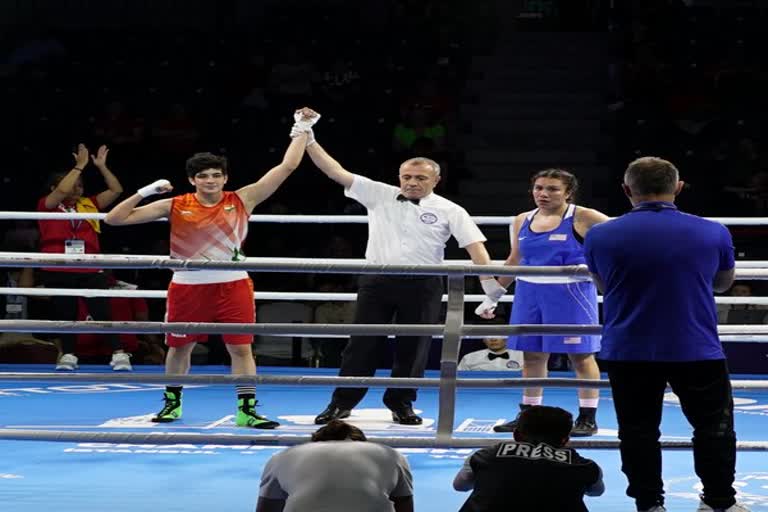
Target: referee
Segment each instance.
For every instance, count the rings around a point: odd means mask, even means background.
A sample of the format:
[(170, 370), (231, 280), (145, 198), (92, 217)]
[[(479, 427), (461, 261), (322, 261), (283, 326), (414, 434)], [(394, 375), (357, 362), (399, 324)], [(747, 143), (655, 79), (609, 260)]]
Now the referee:
[[(345, 187), (345, 195), (356, 200), (367, 208), (369, 234), (366, 252), (366, 263), (381, 265), (442, 264), (445, 244), (452, 235), (468, 253), (475, 264), (490, 265), (490, 259), (483, 242), (487, 240), (465, 210), (454, 203), (432, 192), (440, 179), (440, 169), (437, 163), (427, 158), (412, 158), (402, 163), (399, 170), (400, 187), (391, 186), (347, 171), (317, 143), (308, 143), (307, 152), (315, 165), (333, 180)], [(360, 276), (355, 321), (359, 324), (385, 324), (394, 321), (401, 324), (434, 324), (439, 322), (443, 289), (442, 276), (381, 275)], [(381, 353), (388, 342), (385, 336), (352, 336), (343, 353), (339, 376), (373, 376)], [(432, 337), (397, 336), (391, 377), (423, 378)], [(392, 411), (393, 421), (407, 425), (421, 425), (422, 419), (411, 409), (417, 395), (415, 389), (394, 388), (386, 390), (383, 399), (385, 405)], [(316, 424), (325, 424), (331, 420), (349, 417), (353, 408), (364, 398), (367, 388), (337, 388), (328, 407), (314, 419)], [(495, 279), (483, 276), (484, 287), (496, 283)]]
[(725, 292), (734, 281), (734, 250), (730, 233), (723, 225), (678, 211), (673, 201), (684, 185), (674, 164), (660, 158), (644, 157), (630, 163), (625, 173), (623, 188), (633, 206), (629, 213), (594, 227), (587, 233), (584, 249), (588, 267), (604, 296), (604, 316), (600, 365), (608, 373), (618, 422), (622, 468), (628, 480), (627, 494), (635, 500), (638, 511), (664, 512), (661, 450), (659, 442), (664, 392), (668, 383), (679, 399), (683, 412), (693, 428), (693, 452), (696, 472), (704, 486), (698, 512), (747, 512), (746, 508), (736, 503), (734, 486), (736, 451), (732, 392), (726, 360), (717, 332), (717, 318), (713, 292)]

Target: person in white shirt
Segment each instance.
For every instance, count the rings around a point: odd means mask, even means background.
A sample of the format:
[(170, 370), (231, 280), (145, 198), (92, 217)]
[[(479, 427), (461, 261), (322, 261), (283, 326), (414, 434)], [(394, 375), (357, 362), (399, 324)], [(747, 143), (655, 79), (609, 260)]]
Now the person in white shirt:
[(487, 348), (465, 354), (459, 363), (457, 368), (458, 370), (485, 371), (520, 371), (523, 366), (523, 356), (521, 351), (512, 350), (506, 349), (507, 342), (506, 338), (486, 338), (483, 341)]
[(340, 420), (333, 420), (313, 434), (312, 442), (292, 447), (276, 454), (268, 461), (262, 474), (256, 512), (327, 512), (350, 511), (385, 512), (413, 512), (413, 482), (410, 467), (404, 456), (392, 448), (378, 443), (368, 442), (362, 430)]
[[(432, 192), (440, 180), (440, 167), (435, 161), (422, 157), (412, 158), (402, 163), (399, 170), (399, 187), (371, 180), (363, 176), (349, 172), (317, 143), (310, 128), (305, 128), (309, 135), (306, 151), (316, 166), (330, 178), (344, 187), (346, 196), (353, 198), (368, 209), (368, 238), (366, 257), (367, 263), (399, 265), (425, 264), (440, 265), (444, 259), (445, 244), (452, 235), (468, 253), (473, 263), (487, 265), (492, 262), (484, 245), (486, 239), (464, 208)], [(355, 324), (387, 324), (394, 320), (400, 324), (437, 324), (440, 318), (443, 279), (439, 276), (388, 275), (364, 275), (359, 278)], [(340, 376), (374, 376), (380, 352), (387, 343), (387, 337), (352, 336), (343, 353)], [(396, 338), (392, 377), (420, 378), (424, 373), (432, 337), (411, 337)], [(315, 418), (315, 424), (324, 424), (331, 420), (348, 417), (367, 392), (367, 388), (337, 388), (328, 407)], [(411, 409), (417, 394), (415, 389), (386, 389), (382, 402), (392, 411), (393, 421), (408, 425), (421, 425), (422, 419)], [(492, 276), (480, 276), (483, 287), (501, 287)], [(310, 109), (302, 109), (304, 116), (319, 115)]]

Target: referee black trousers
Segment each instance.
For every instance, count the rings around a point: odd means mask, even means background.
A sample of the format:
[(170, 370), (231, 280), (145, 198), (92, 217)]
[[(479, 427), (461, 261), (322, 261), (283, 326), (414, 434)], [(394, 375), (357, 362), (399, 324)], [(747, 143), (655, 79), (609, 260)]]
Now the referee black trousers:
[[(70, 272), (40, 271), (41, 282), (45, 288), (108, 289), (107, 276), (102, 272)], [(78, 312), (78, 298), (70, 296), (53, 296), (52, 301), (53, 308), (52, 315), (52, 320), (61, 320), (76, 321)], [(83, 297), (87, 305), (89, 314), (92, 319), (98, 321), (111, 321), (110, 298), (102, 297)], [(72, 333), (62, 333), (58, 335), (61, 340), (63, 353), (76, 353), (76, 335)], [(122, 345), (117, 334), (102, 334), (104, 341), (109, 344), (113, 351), (121, 349)]]
[[(443, 289), (442, 277), (382, 276), (361, 276), (360, 281), (354, 322), (358, 324), (386, 324), (394, 322), (400, 324), (434, 324), (439, 322)], [(387, 343), (387, 336), (352, 336), (342, 354), (340, 376), (373, 376)], [(397, 336), (395, 340), (393, 363), (391, 377), (423, 377), (432, 340), (431, 337)], [(416, 400), (417, 390), (409, 388), (386, 389), (383, 402), (391, 409), (409, 406)], [(337, 388), (333, 394), (333, 402), (342, 408), (352, 409), (361, 401), (367, 392), (367, 388)]]
[(687, 362), (632, 362), (600, 361), (600, 367), (608, 372), (618, 422), (622, 468), (628, 480), (627, 495), (635, 499), (638, 509), (645, 509), (663, 503), (662, 454), (659, 441), (664, 395), (667, 382), (678, 398), (682, 411), (693, 428), (693, 451), (695, 471), (703, 485), (702, 500), (712, 508), (727, 508), (735, 503), (735, 488), (736, 436), (734, 431), (733, 400), (726, 360), (708, 360)]

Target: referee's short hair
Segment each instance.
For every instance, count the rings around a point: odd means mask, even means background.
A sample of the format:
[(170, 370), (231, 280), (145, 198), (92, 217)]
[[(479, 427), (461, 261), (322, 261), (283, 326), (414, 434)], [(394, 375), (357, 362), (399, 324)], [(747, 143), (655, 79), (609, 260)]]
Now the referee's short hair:
[(675, 193), (679, 178), (679, 173), (677, 168), (670, 162), (664, 159), (656, 157), (649, 156), (636, 159), (630, 163), (625, 172), (624, 177), (624, 183), (634, 195), (642, 196), (671, 194)]
[(425, 164), (431, 166), (432, 168), (439, 177), (440, 173), (440, 168), (439, 164), (435, 161), (431, 159), (424, 157), (416, 157), (408, 159), (401, 164), (401, 168), (407, 165), (416, 165)]

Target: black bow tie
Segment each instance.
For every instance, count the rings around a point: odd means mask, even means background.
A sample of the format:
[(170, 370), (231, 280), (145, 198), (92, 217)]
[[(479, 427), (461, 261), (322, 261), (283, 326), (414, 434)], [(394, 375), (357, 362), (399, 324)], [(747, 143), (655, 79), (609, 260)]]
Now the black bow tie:
[(492, 361), (495, 359), (500, 358), (505, 359), (509, 359), (509, 353), (505, 351), (504, 353), (499, 354), (495, 354), (491, 352), (488, 353), (488, 359)]
[(396, 197), (397, 201), (401, 202), (408, 201), (412, 202), (414, 204), (419, 205), (420, 201), (420, 199), (412, 199), (408, 198), (401, 194), (400, 194)]

